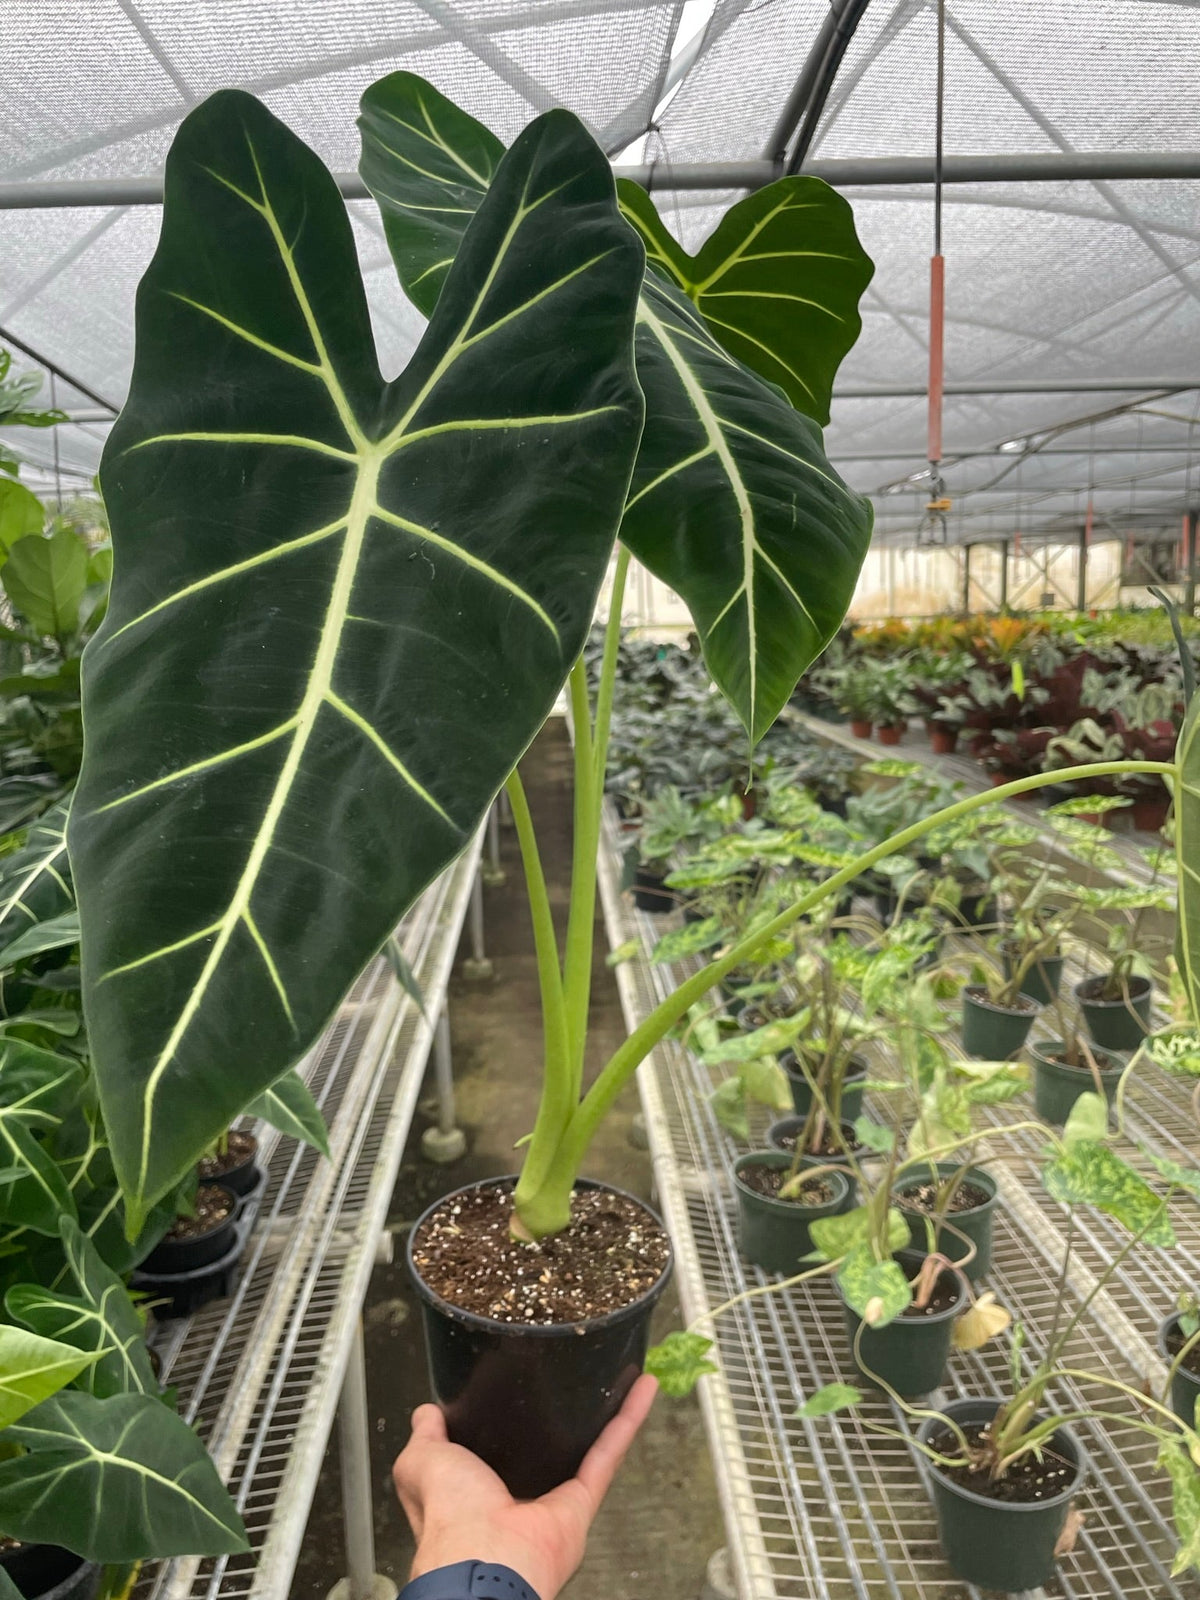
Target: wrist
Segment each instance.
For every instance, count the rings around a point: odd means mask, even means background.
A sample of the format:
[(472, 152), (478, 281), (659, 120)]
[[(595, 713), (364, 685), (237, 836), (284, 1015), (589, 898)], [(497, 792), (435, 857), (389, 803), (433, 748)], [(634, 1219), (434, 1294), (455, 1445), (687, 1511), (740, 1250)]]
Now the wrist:
[(426, 1526), (412, 1563), (410, 1578), (416, 1579), (434, 1571), (473, 1562), (504, 1567), (517, 1574), (537, 1600), (556, 1600), (558, 1588), (547, 1565), (527, 1541), (486, 1527), (433, 1529)]
[(466, 1559), (427, 1568), (418, 1575), (414, 1561), (414, 1574), (400, 1596), (400, 1600), (542, 1600), (522, 1575), (505, 1564)]

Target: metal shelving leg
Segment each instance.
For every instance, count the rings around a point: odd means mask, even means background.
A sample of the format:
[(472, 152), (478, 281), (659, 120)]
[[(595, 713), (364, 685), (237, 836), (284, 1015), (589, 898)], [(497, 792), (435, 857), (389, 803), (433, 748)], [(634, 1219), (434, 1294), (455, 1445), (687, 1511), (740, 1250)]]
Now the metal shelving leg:
[(468, 918), (472, 955), (463, 964), (463, 978), (470, 981), (490, 980), (494, 975), (493, 963), (486, 955), (484, 943), (483, 898), (483, 879), (481, 871), (476, 876), (472, 889)]
[(438, 1115), (437, 1125), (424, 1131), (421, 1141), (422, 1152), (426, 1158), (438, 1164), (449, 1164), (457, 1160), (465, 1153), (466, 1141), (463, 1131), (457, 1127), (448, 1011), (443, 1007), (436, 1024), (433, 1047)]
[(500, 823), (499, 800), (490, 809), (487, 820), (486, 831), (487, 857), (481, 868), (481, 874), (486, 887), (501, 887), (506, 881), (506, 873), (500, 862), (500, 844), (499, 829)]
[(351, 1345), (337, 1412), (345, 1545), (348, 1574), (331, 1589), (328, 1600), (396, 1600), (398, 1586), (389, 1578), (375, 1571), (375, 1552), (363, 1333), (360, 1319)]

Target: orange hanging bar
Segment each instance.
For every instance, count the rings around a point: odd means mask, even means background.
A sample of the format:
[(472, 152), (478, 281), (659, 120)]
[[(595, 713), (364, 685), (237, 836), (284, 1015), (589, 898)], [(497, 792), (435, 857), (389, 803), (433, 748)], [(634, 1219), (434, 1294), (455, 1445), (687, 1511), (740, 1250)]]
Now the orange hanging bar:
[(944, 257), (939, 253), (931, 257), (928, 408), (928, 458), (931, 464), (940, 463), (942, 456), (943, 391), (944, 383)]

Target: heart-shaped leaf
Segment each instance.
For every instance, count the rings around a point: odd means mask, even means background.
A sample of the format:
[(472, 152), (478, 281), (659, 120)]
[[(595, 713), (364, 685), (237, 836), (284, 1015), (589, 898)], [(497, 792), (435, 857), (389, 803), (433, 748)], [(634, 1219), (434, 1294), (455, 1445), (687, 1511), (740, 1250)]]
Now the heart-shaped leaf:
[(851, 205), (820, 178), (790, 175), (734, 203), (695, 256), (690, 256), (672, 236), (646, 190), (626, 179), (617, 183), (622, 210), (646, 243), (648, 265), (685, 292), (722, 346), (746, 365), (783, 390), (794, 407), (822, 424), (828, 423), (831, 390), (839, 365), (862, 332), (858, 304), (875, 270), (857, 237)]
[(690, 1331), (672, 1331), (662, 1342), (648, 1349), (644, 1370), (656, 1377), (663, 1393), (672, 1397), (683, 1397), (690, 1393), (701, 1376), (718, 1371), (715, 1364), (707, 1358), (707, 1352), (713, 1348), (713, 1340)]
[(389, 384), (379, 374), (349, 219), (332, 177), (312, 152), (248, 94), (217, 93), (183, 121), (168, 159), (161, 241), (138, 293), (136, 359), (129, 402), (108, 439), (101, 475), (117, 561), (110, 609), (86, 656), (84, 701), (90, 738), (68, 830), (82, 921), (86, 1009), (104, 1113), (132, 1227), (233, 1117), (301, 1054), (415, 895), (458, 853), (548, 711), (582, 645), (615, 535), (643, 416), (629, 349), (642, 250), (617, 211), (610, 167), (574, 116), (551, 111), (529, 127), (503, 162), (458, 251), (429, 327), (405, 373)]
[[(729, 355), (683, 291), (651, 272), (646, 279), (638, 310), (637, 375), (647, 398), (647, 418), (621, 537), (634, 555), (681, 596), (693, 616), (709, 670), (756, 742), (776, 718), (799, 677), (839, 627), (869, 543), (872, 520), (870, 503), (849, 491), (825, 458), (817, 425), (791, 408), (779, 390)], [(499, 146), (489, 131), (410, 74), (398, 73), (379, 81), (363, 96), (361, 174), (378, 201), (402, 286), (422, 309), (433, 303), (430, 263), (443, 261), (453, 244), (455, 220), (463, 229), (485, 190), (485, 167)], [(818, 393), (832, 380), (831, 346), (811, 346), (812, 368), (796, 366), (796, 377)], [(869, 264), (859, 250), (837, 304), (854, 306)], [(834, 196), (840, 231), (830, 249), (842, 250), (846, 204)], [(441, 160), (430, 162), (431, 134), (441, 149)], [(785, 317), (769, 323), (776, 336), (789, 323)], [(756, 338), (766, 339), (769, 327), (755, 323)], [(790, 341), (787, 362), (803, 359)], [(844, 330), (852, 342), (858, 326), (848, 321)]]
[(846, 1302), (872, 1328), (882, 1328), (899, 1316), (912, 1302), (911, 1286), (900, 1265), (893, 1259), (877, 1260), (868, 1244), (860, 1244), (851, 1249), (837, 1273), (837, 1281)]
[(1048, 1195), (1064, 1204), (1088, 1204), (1112, 1216), (1150, 1245), (1169, 1248), (1177, 1241), (1164, 1202), (1136, 1171), (1104, 1144), (1078, 1141), (1043, 1168), (1042, 1179)]
[(5, 1432), (4, 1442), (18, 1446), (23, 1454), (0, 1462), (0, 1527), (19, 1541), (59, 1543), (95, 1562), (109, 1563), (179, 1555), (235, 1554), (249, 1548), (240, 1519), (202, 1443), (192, 1429), (159, 1400), (143, 1394), (123, 1394), (104, 1399), (69, 1390), (41, 1404)]
[(68, 1384), (95, 1359), (94, 1355), (83, 1353), (71, 1344), (7, 1325), (0, 1325), (0, 1428), (5, 1428)]
[(797, 1418), (815, 1419), (852, 1407), (862, 1402), (864, 1397), (862, 1391), (851, 1385), (839, 1382), (833, 1382), (816, 1391), (798, 1407), (795, 1414)]

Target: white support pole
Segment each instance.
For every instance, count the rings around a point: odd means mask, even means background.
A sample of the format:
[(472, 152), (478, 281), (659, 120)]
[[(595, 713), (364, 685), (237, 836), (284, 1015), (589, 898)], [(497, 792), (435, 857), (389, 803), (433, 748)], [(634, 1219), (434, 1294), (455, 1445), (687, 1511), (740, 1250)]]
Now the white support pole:
[(446, 1165), (458, 1160), (466, 1151), (466, 1138), (461, 1129), (457, 1127), (449, 1016), (444, 1006), (435, 1025), (433, 1048), (437, 1110), (437, 1124), (422, 1134), (422, 1152), (426, 1158), (438, 1164)]
[(492, 979), (494, 972), (492, 962), (486, 955), (484, 941), (483, 897), (482, 892), (483, 878), (481, 870), (476, 876), (473, 886), (468, 916), (471, 956), (463, 963), (463, 978), (469, 981), (484, 981)]
[(486, 865), (481, 868), (484, 883), (488, 887), (500, 887), (506, 882), (506, 874), (500, 860), (500, 838), (499, 834), (500, 814), (498, 798), (489, 811), (486, 825), (487, 857)]
[(360, 1319), (350, 1349), (337, 1414), (347, 1576), (331, 1589), (328, 1600), (395, 1600), (399, 1590), (393, 1580), (375, 1571), (375, 1543), (363, 1333)]

